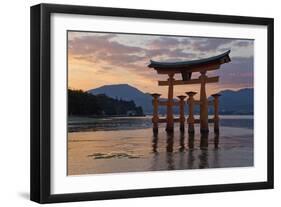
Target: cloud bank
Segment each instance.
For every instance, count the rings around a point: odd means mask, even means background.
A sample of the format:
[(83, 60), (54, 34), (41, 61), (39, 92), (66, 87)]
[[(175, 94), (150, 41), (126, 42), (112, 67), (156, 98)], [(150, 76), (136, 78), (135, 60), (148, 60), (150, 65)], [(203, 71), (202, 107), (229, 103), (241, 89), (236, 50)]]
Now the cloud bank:
[[(160, 78), (153, 70), (147, 67), (150, 59), (158, 61), (175, 61), (190, 60), (214, 56), (231, 48), (230, 56), (232, 60), (230, 63), (222, 65), (221, 69), (214, 72), (221, 76), (219, 86), (221, 88), (232, 88), (253, 87), (253, 64), (254, 60), (253, 53), (254, 41), (250, 40), (218, 38), (194, 37), (185, 37), (146, 35), (103, 33), (69, 32), (68, 37), (68, 43), (69, 73), (77, 74), (77, 70), (81, 70), (84, 66), (89, 69), (84, 71), (89, 74), (93, 67), (93, 76), (98, 73), (100, 75), (107, 75), (115, 73), (121, 76), (125, 74), (132, 77), (137, 78), (136, 83), (142, 89), (153, 83)], [(80, 88), (79, 83), (73, 80), (78, 77), (70, 76), (70, 83), (78, 85), (71, 87)], [(95, 87), (95, 83), (91, 86), (89, 82), (88, 86), (89, 88)], [(156, 83), (155, 85), (150, 87), (156, 87)]]

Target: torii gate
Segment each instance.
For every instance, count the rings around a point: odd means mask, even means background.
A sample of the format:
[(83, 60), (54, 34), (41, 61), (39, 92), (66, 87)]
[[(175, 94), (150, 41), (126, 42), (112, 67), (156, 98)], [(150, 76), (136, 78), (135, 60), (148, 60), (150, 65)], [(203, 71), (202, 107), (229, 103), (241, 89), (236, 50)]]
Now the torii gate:
[[(160, 105), (167, 105), (167, 118), (162, 122), (166, 122), (166, 131), (173, 131), (174, 126), (173, 109), (173, 105), (180, 105), (184, 98), (183, 96), (179, 97), (180, 102), (176, 103), (173, 100), (173, 89), (174, 85), (180, 85), (201, 84), (200, 93), (200, 129), (201, 133), (209, 132), (208, 123), (208, 101), (206, 93), (206, 83), (214, 83), (219, 81), (219, 76), (209, 77), (206, 75), (207, 71), (215, 70), (219, 69), (221, 64), (227, 63), (231, 61), (229, 56), (230, 50), (219, 55), (207, 58), (195, 60), (188, 61), (172, 62), (158, 62), (150, 60), (149, 68), (154, 68), (158, 74), (167, 74), (169, 78), (165, 81), (158, 81), (158, 86), (168, 86), (168, 100), (164, 103), (160, 103)], [(193, 72), (200, 72), (200, 75), (198, 79), (191, 79)], [(182, 76), (182, 80), (175, 80), (173, 76), (179, 72)], [(160, 94), (151, 94), (154, 98), (154, 108), (158, 97), (159, 98)], [(213, 104), (217, 104), (218, 95), (213, 96), (216, 100)], [(187, 93), (192, 100), (194, 93), (192, 92), (191, 94)]]

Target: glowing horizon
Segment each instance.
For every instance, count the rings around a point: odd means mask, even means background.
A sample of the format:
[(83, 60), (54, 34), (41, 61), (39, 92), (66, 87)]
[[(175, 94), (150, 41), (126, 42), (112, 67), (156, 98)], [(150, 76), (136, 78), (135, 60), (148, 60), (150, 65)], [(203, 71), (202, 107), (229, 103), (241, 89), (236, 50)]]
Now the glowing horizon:
[[(146, 67), (151, 59), (159, 61), (175, 61), (190, 60), (204, 58), (219, 54), (231, 48), (230, 57), (232, 61), (229, 63), (221, 65), (220, 69), (206, 73), (210, 76), (220, 75), (220, 82), (207, 84), (206, 90), (208, 96), (223, 90), (238, 90), (244, 88), (253, 88), (253, 52), (254, 40), (198, 37), (165, 36), (109, 33), (81, 32), (68, 32), (68, 88), (79, 89), (86, 91), (91, 89), (100, 87), (105, 85), (124, 84), (130, 85), (145, 93), (160, 93), (163, 97), (167, 97), (167, 86), (158, 86), (158, 80), (166, 80), (168, 75), (159, 75), (154, 69)], [(188, 91), (200, 92), (200, 85), (187, 85), (183, 86), (174, 86), (174, 96), (181, 95)], [(176, 75), (174, 79), (180, 79), (180, 75)], [(194, 73), (192, 77), (198, 77), (198, 74)]]

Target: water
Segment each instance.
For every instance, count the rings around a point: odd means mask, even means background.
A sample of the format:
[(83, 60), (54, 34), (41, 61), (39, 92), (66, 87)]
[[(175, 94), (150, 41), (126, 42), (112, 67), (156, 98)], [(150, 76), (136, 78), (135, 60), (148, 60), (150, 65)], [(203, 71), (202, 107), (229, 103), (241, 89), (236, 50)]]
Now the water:
[[(91, 131), (117, 130), (138, 129), (152, 128), (151, 116), (146, 116), (144, 117), (114, 117), (100, 118), (70, 117), (68, 121), (68, 132)], [(253, 129), (253, 116), (249, 115), (220, 115), (220, 125), (223, 126), (237, 127)], [(199, 115), (195, 115), (195, 119), (199, 119)], [(208, 117), (212, 119), (212, 116)]]
[(177, 124), (175, 126), (175, 130), (173, 134), (167, 134), (164, 129), (165, 125), (161, 123), (158, 134), (153, 134), (151, 127), (151, 117), (134, 117), (114, 118), (94, 119), (92, 118), (84, 119), (76, 117), (69, 120), (68, 147), (68, 175), (96, 174), (105, 173), (135, 172), (169, 170), (203, 169), (214, 168), (237, 167), (246, 167), (253, 166), (253, 116), (221, 116), (220, 126), (220, 134), (215, 134), (212, 129), (213, 125), (210, 123), (210, 134), (201, 136), (199, 132), (199, 125), (196, 125), (195, 134), (181, 133)]

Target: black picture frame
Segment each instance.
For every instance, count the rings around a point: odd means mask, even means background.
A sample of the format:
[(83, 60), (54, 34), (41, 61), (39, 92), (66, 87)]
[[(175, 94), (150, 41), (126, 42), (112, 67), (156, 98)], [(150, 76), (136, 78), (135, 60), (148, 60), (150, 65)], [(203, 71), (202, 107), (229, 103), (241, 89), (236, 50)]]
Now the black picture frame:
[[(273, 188), (274, 174), (274, 149), (273, 145), (274, 119), (273, 97), (274, 93), (273, 73), (274, 41), (274, 20), (270, 18), (220, 15), (187, 13), (162, 11), (142, 10), (114, 8), (64, 5), (46, 4), (40, 4), (31, 7), (31, 35), (30, 39), (31, 45), (31, 141), (31, 148), (30, 157), (31, 161), (30, 188), (30, 199), (35, 202), (46, 203), (95, 200), (158, 196), (217, 192), (232, 191), (236, 191), (260, 189), (269, 189)], [(51, 123), (50, 104), (51, 97), (50, 90), (50, 82), (51, 78), (50, 69), (50, 34), (51, 30), (50, 23), (50, 17), (52, 13), (60, 13), (122, 17), (145, 18), (168, 20), (176, 20), (213, 23), (211, 22), (255, 25), (262, 25), (267, 26), (267, 41), (268, 45), (267, 52), (267, 57), (268, 61), (267, 68), (268, 81), (267, 90), (268, 94), (267, 101), (268, 107), (267, 128), (267, 181), (263, 182), (252, 182), (246, 183), (192, 186), (129, 190), (98, 192), (91, 192), (68, 194), (51, 194), (50, 172), (51, 168), (50, 152), (51, 148), (50, 137), (50, 127)]]

